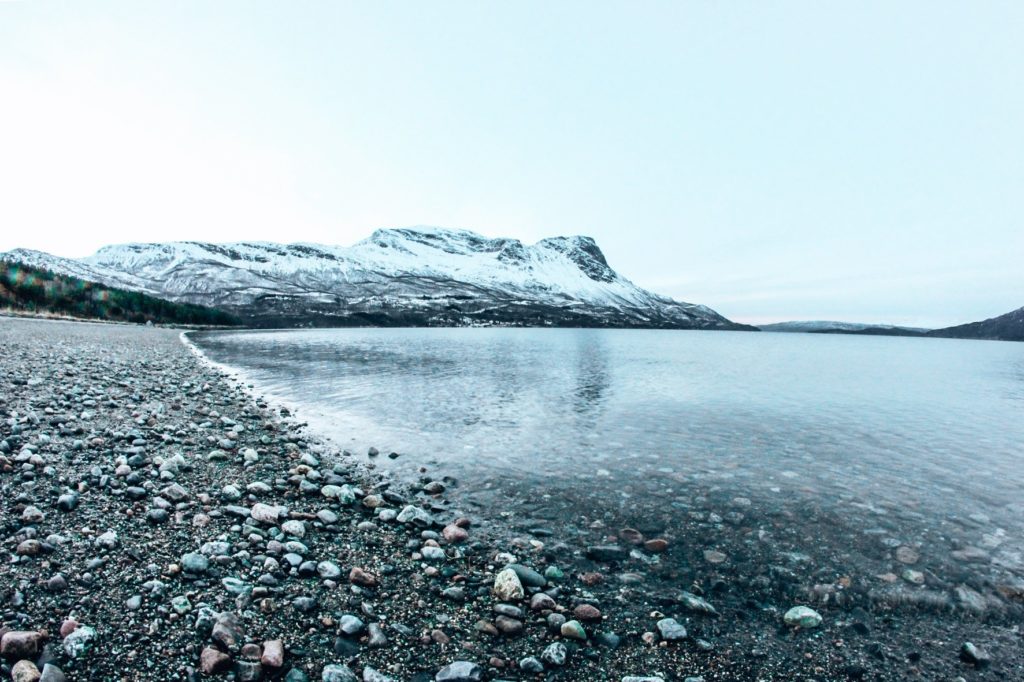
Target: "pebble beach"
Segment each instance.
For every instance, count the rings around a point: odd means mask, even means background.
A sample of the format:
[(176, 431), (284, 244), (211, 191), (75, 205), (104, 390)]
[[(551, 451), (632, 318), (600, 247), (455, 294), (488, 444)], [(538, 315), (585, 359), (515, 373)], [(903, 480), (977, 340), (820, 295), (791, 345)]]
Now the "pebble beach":
[[(390, 453), (345, 453), (310, 432), (296, 415), (261, 398), (192, 350), (179, 329), (0, 317), (0, 680), (275, 680), (464, 682), (537, 679), (693, 682), (720, 680), (1024, 680), (1023, 593), (989, 585), (1000, 605), (973, 612), (944, 605), (873, 604), (856, 596), (858, 577), (814, 575), (759, 563), (751, 508), (717, 553), (701, 551), (688, 571), (664, 559), (695, 545), (685, 526), (641, 528), (594, 524), (584, 546), (555, 524), (525, 532), (498, 513), (474, 513), (450, 494), (458, 483), (431, 469), (408, 481), (382, 475), (372, 464)], [(917, 549), (894, 547), (893, 566), (915, 571)]]

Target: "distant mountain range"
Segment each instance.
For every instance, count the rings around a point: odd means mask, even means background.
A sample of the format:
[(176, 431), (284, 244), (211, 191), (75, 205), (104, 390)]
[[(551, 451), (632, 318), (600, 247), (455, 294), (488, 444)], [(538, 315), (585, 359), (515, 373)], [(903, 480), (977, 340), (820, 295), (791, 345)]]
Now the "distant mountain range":
[(983, 321), (932, 330), (921, 328), (904, 327), (892, 325), (855, 323), (827, 321), (800, 321), (775, 323), (759, 326), (763, 331), (774, 332), (838, 334), (894, 336), (909, 336), (1016, 341), (1024, 341), (1024, 307), (1009, 313)]
[(923, 333), (930, 330), (923, 328), (900, 327), (895, 325), (858, 323), (832, 321), (791, 321), (786, 322), (758, 325), (762, 331), (793, 333), (861, 333), (871, 331), (877, 331), (910, 332)]
[(88, 258), (70, 259), (21, 248), (0, 255), (0, 260), (18, 262), (113, 287), (141, 292), (172, 301), (204, 305), (227, 311), (253, 326), (457, 326), (480, 325), (615, 327), (690, 329), (757, 330), (750, 326), (734, 323), (706, 306), (680, 302), (644, 290), (612, 270), (594, 240), (586, 236), (553, 237), (528, 246), (515, 239), (491, 239), (472, 232), (432, 228), (383, 229), (351, 247), (255, 242), (220, 244), (197, 242), (143, 243), (107, 246)]
[(1017, 341), (1024, 341), (1024, 307), (1018, 309), (1002, 315), (982, 321), (935, 330), (928, 332), (928, 336), (948, 338), (968, 338)]

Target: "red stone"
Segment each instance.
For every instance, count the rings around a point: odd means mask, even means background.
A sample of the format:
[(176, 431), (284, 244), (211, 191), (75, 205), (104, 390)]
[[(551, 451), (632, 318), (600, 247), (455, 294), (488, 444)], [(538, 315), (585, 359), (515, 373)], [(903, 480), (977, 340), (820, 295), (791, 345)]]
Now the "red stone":
[(601, 619), (602, 615), (599, 609), (589, 604), (581, 604), (574, 609), (573, 614), (576, 619), (583, 622), (592, 621), (597, 621)]
[(261, 659), (261, 663), (265, 666), (272, 668), (279, 668), (283, 666), (284, 648), (282, 640), (270, 640), (263, 643), (263, 653)]
[(41, 633), (34, 631), (8, 631), (0, 640), (0, 655), (9, 659), (35, 659), (45, 638)]
[(644, 543), (644, 548), (648, 551), (654, 553), (660, 553), (666, 551), (669, 543), (664, 539), (658, 538), (649, 540)]
[(230, 656), (213, 647), (207, 647), (202, 650), (200, 657), (200, 668), (204, 675), (213, 675), (228, 670), (231, 665), (231, 660)]
[(378, 583), (376, 576), (358, 567), (351, 568), (351, 571), (349, 577), (350, 582), (354, 584), (366, 587), (376, 587)]

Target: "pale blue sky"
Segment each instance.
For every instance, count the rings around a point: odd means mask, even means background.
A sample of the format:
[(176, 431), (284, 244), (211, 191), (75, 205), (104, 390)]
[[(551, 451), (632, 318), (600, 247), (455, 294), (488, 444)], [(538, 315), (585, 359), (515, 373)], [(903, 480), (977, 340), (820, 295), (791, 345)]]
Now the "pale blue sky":
[(532, 241), (557, 234), (587, 233), (598, 240), (613, 267), (640, 284), (686, 301), (705, 303), (736, 320), (835, 319), (938, 325), (988, 318), (1024, 304), (1024, 2), (1010, 2), (385, 2), (0, 2), (0, 251), (20, 245), (78, 257), (111, 242), (183, 239), (311, 241), (349, 245), (379, 227), (434, 224)]

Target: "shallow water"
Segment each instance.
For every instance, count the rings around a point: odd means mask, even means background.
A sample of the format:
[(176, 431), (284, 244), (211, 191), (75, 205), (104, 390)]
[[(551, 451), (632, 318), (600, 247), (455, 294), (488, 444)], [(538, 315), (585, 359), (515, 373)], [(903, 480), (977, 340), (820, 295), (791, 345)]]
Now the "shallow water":
[[(613, 507), (639, 525), (648, 513), (672, 507), (676, 514), (715, 511), (709, 496), (746, 514), (785, 510), (805, 516), (801, 532), (842, 544), (844, 532), (865, 533), (871, 546), (944, 542), (943, 555), (959, 547), (984, 545), (993, 562), (1019, 576), (1024, 500), (1024, 344), (930, 339), (767, 333), (525, 329), (342, 329), (338, 330), (208, 333), (193, 337), (211, 359), (236, 368), (263, 393), (298, 407), (299, 416), (340, 445), (362, 455), (370, 445), (403, 455), (396, 461), (378, 460), (401, 474), (426, 464), (431, 472), (454, 475), (470, 489), (502, 490), (504, 507), (563, 494), (576, 512), (587, 513), (587, 505)], [(832, 512), (849, 524), (837, 529)], [(791, 509), (809, 503), (814, 511)]]

